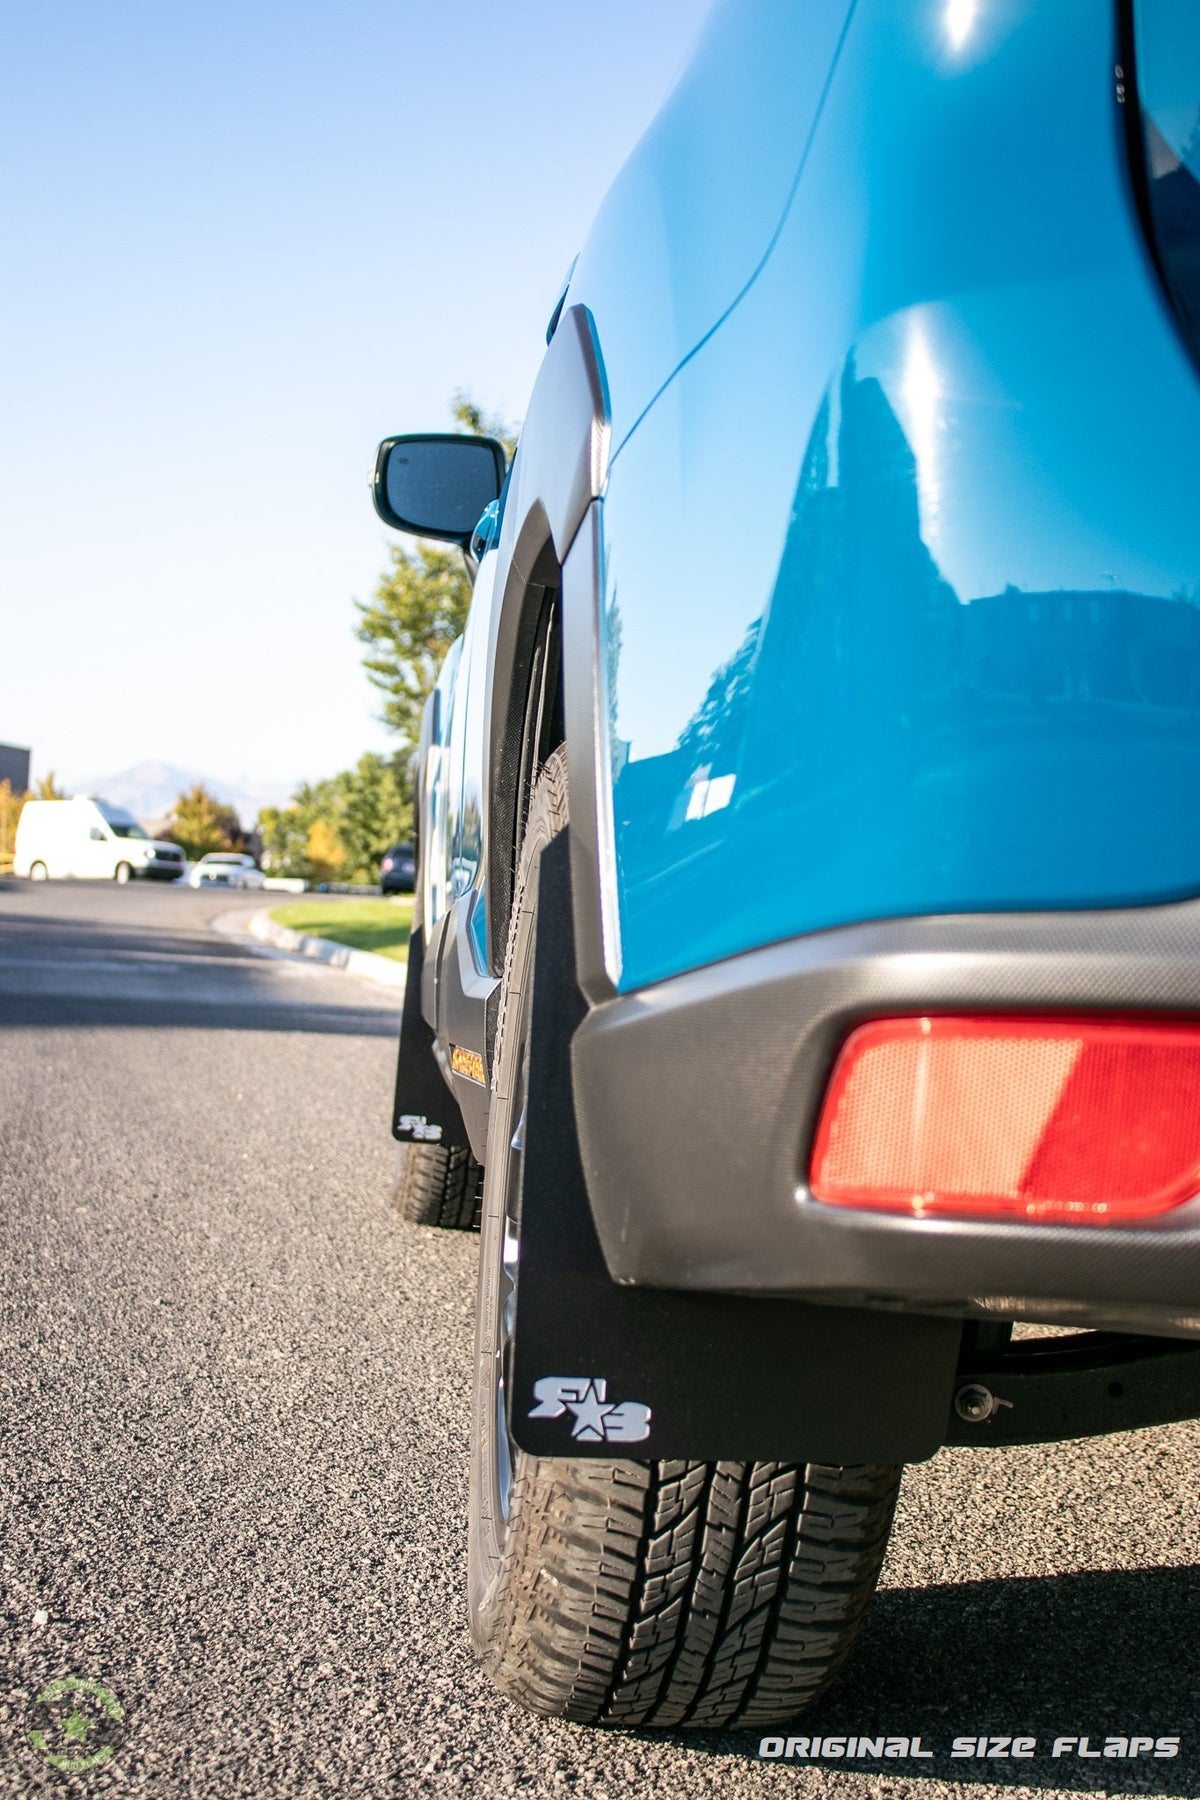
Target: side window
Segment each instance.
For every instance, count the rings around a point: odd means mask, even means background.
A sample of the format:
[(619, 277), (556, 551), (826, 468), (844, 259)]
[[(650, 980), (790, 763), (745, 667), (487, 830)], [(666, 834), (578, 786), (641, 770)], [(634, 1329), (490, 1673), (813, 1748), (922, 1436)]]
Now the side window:
[(450, 761), (449, 748), (456, 697), (456, 678), (461, 659), (462, 641), (460, 637), (450, 648), (442, 668), (431, 703), (434, 730), (428, 750), (424, 777), (423, 864), (424, 869), (423, 896), (425, 925), (427, 932), (437, 922), (448, 903), (450, 852), (447, 833), (449, 798)]
[(1134, 0), (1134, 59), (1138, 90), (1142, 168), (1134, 172), (1143, 179), (1152, 244), (1170, 297), (1195, 353), (1200, 356), (1200, 7), (1191, 0)]
[(446, 828), (448, 888), (449, 904), (459, 898), (469, 885), (469, 878), (464, 878), (462, 857), (463, 837), (463, 793), (465, 740), (470, 699), (471, 645), (477, 635), (475, 628), (476, 611), (473, 599), (463, 637), (454, 684), (453, 705), (447, 754), (447, 824)]
[(484, 714), (488, 683), (488, 658), (491, 633), (495, 575), (499, 559), (493, 555), (482, 562), (474, 591), (463, 653), (463, 677), (466, 687), (463, 729), (461, 791), (461, 821), (456, 853), (458, 892), (465, 892), (477, 881), (482, 857), (483, 817)]

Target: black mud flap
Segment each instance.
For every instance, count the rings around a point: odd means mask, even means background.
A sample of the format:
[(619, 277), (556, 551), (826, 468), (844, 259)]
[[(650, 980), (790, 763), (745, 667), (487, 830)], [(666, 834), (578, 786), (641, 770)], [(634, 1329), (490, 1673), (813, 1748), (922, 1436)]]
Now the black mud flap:
[(440, 1070), (434, 1053), (434, 1035), (420, 1010), (424, 951), (424, 928), (415, 928), (411, 934), (402, 1016), (393, 1111), (392, 1134), (400, 1142), (428, 1142), (456, 1148), (469, 1148), (469, 1140), (461, 1111)]
[(515, 1327), (508, 1387), (512, 1436), (522, 1449), (539, 1456), (851, 1463), (920, 1461), (941, 1447), (952, 1396), (961, 1331), (957, 1320), (824, 1306), (780, 1298), (713, 1295), (619, 1286), (609, 1277), (594, 1227), (576, 1138), (569, 1042), (587, 1008), (576, 982), (567, 833), (551, 842), (541, 859)]

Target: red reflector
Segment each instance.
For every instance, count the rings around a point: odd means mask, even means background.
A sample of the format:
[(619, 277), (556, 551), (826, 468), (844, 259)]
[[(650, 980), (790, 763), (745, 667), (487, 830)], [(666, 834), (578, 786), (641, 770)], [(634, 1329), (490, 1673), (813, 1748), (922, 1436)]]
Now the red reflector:
[(922, 1017), (875, 1021), (854, 1029), (843, 1047), (831, 1077), (811, 1161), (810, 1190), (821, 1202), (922, 1216), (948, 1214), (1019, 1218), (1094, 1225), (1134, 1220), (1165, 1211), (1200, 1194), (1200, 1026), (1089, 1019)]

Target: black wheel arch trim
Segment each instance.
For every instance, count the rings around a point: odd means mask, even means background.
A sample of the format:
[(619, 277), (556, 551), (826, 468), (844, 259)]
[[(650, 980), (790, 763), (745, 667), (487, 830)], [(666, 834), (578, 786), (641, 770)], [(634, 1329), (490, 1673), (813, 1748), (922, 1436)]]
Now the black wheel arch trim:
[[(540, 618), (563, 585), (563, 569), (582, 524), (606, 483), (610, 438), (610, 412), (607, 384), (594, 322), (588, 308), (573, 305), (563, 313), (539, 371), (514, 464), (497, 553), (500, 558), (489, 659), (490, 687), (486, 733), (486, 878), (491, 972), (498, 975), (503, 964), (503, 936), (512, 902), (515, 848), (520, 833), (521, 781), (527, 703)], [(572, 669), (566, 669), (568, 756), (579, 760), (570, 729)], [(564, 616), (564, 658), (570, 658), (569, 628)]]
[[(447, 1063), (451, 1043), (479, 1050), (490, 1068), (498, 978), (502, 968), (525, 794), (531, 779), (529, 748), (531, 695), (547, 675), (539, 657), (564, 586), (563, 565), (606, 480), (610, 405), (593, 322), (584, 306), (565, 311), (539, 372), (505, 498), (488, 657), (489, 685), (485, 725), (485, 898), (489, 924), (488, 969), (479, 968), (465, 914), (471, 895), (450, 906), (430, 932), (422, 981), (422, 1014), (434, 1031), (431, 1048), (461, 1112), (476, 1155), (482, 1157), (486, 1136), (488, 1091), (452, 1074)], [(586, 739), (567, 749), (571, 761), (583, 765), (594, 730), (594, 717), (567, 695), (566, 710)], [(574, 678), (590, 685), (590, 673), (577, 658), (563, 684), (569, 689)], [(565, 660), (571, 647), (554, 641), (550, 653)], [(579, 595), (584, 608), (595, 608), (591, 591)]]

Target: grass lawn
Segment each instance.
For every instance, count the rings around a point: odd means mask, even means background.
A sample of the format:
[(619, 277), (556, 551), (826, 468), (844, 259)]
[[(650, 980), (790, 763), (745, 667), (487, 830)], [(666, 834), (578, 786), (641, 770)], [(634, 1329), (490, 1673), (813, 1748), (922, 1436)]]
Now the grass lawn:
[(413, 909), (413, 896), (404, 894), (393, 899), (375, 898), (359, 899), (333, 896), (305, 898), (273, 908), (270, 915), (276, 922), (305, 934), (320, 937), (406, 962)]

